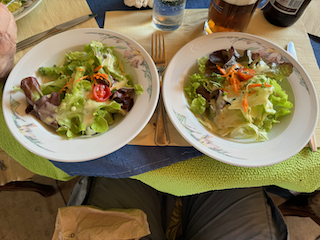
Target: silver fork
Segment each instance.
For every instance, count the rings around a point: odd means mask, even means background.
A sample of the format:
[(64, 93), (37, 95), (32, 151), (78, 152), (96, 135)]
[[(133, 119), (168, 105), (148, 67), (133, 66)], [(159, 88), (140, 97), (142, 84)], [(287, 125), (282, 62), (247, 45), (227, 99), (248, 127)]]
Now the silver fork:
[(166, 67), (166, 60), (165, 43), (164, 34), (162, 33), (156, 33), (152, 34), (152, 53), (151, 55), (156, 65), (158, 72), (160, 83), (160, 92), (158, 104), (157, 109), (157, 116), (156, 123), (155, 138), (154, 140), (156, 145), (161, 146), (165, 146), (169, 144), (170, 140), (169, 141), (169, 136), (166, 119), (166, 114), (162, 98), (162, 93), (161, 93), (163, 73)]

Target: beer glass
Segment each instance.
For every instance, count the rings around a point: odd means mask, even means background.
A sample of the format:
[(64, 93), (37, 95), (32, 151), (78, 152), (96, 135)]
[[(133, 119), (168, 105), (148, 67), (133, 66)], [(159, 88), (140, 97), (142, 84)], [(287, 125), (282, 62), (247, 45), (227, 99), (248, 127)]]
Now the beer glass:
[(210, 0), (208, 18), (203, 26), (208, 35), (215, 32), (229, 32), (234, 31), (241, 32), (245, 32), (250, 21), (254, 13), (262, 8), (267, 4), (268, 0)]

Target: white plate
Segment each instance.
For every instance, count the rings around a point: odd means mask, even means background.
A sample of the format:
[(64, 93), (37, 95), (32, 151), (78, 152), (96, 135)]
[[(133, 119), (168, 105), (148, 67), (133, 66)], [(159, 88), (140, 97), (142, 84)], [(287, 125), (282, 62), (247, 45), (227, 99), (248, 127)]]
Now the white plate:
[[(3, 112), (6, 123), (13, 136), (28, 150), (42, 157), (52, 160), (67, 162), (80, 162), (95, 159), (111, 153), (122, 147), (134, 138), (145, 126), (151, 118), (157, 104), (159, 92), (159, 81), (156, 68), (150, 56), (143, 47), (133, 40), (119, 33), (110, 30), (89, 28), (90, 29), (80, 29), (68, 31), (47, 39), (34, 47), (19, 61), (10, 74), (5, 85), (3, 96)], [(135, 84), (141, 84), (144, 90), (142, 95), (136, 97), (133, 108), (125, 117), (116, 124), (112, 125), (107, 132), (98, 135), (93, 137), (78, 137), (73, 139), (67, 140), (57, 134), (32, 116), (25, 113), (26, 101), (24, 94), (13, 90), (15, 86), (19, 86), (22, 79), (29, 76), (37, 77), (36, 72), (40, 66), (52, 66), (68, 51), (82, 50), (84, 45), (91, 42), (93, 40), (97, 40), (110, 46), (114, 46), (117, 53), (117, 57), (123, 62), (125, 71), (131, 75)]]
[(16, 21), (20, 19), (29, 13), (35, 8), (39, 5), (42, 0), (30, 0), (26, 1), (31, 3), (29, 3), (25, 6), (20, 7), (19, 9), (14, 12), (13, 13), (15, 20)]
[[(196, 39), (187, 44), (181, 49), (175, 55), (168, 66), (164, 77), (163, 88), (163, 96), (166, 109), (171, 121), (180, 134), (192, 145), (203, 153), (219, 161), (233, 165), (251, 167), (257, 167), (275, 164), (283, 161), (291, 157), (297, 153), (307, 144), (313, 133), (316, 127), (318, 116), (318, 102), (316, 92), (313, 84), (310, 78), (302, 66), (289, 54), (285, 50), (265, 39), (252, 35), (244, 33), (214, 33), (214, 34), (203, 36)], [(288, 81), (281, 84), (287, 92), (289, 96), (289, 100), (293, 102), (294, 108), (291, 113), (281, 119), (281, 123), (274, 126), (269, 134), (269, 140), (261, 143), (236, 140), (229, 138), (224, 138), (211, 133), (204, 128), (187, 107), (187, 102), (183, 90), (183, 86), (189, 75), (196, 71), (196, 60), (217, 50), (226, 49), (232, 47), (242, 50), (249, 49), (254, 52), (259, 52), (266, 57), (292, 62), (294, 69), (293, 73), (288, 77)]]

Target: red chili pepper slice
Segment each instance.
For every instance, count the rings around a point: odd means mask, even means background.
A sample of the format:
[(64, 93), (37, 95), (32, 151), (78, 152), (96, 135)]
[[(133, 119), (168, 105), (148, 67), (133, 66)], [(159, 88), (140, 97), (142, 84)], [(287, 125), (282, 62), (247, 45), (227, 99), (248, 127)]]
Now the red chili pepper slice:
[(248, 80), (254, 76), (255, 75), (255, 71), (254, 69), (244, 68), (240, 68), (237, 72), (240, 79), (243, 80)]
[(94, 86), (93, 93), (95, 99), (100, 102), (103, 102), (109, 99), (111, 95), (111, 91), (109, 87), (107, 85), (103, 84), (98, 84)]

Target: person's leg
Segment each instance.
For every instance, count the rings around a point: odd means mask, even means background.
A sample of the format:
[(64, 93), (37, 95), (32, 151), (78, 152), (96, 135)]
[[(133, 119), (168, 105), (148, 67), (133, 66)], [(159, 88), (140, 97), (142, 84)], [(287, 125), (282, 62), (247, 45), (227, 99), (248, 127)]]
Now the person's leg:
[[(70, 199), (73, 201), (69, 204), (75, 203), (83, 205), (92, 205), (104, 209), (119, 208), (126, 209), (133, 208), (140, 209), (146, 213), (151, 234), (148, 236), (141, 239), (165, 240), (165, 230), (168, 224), (169, 219), (174, 207), (175, 200), (173, 196), (162, 194), (145, 184), (137, 180), (131, 179), (119, 179), (103, 178), (97, 177), (99, 178), (88, 178), (89, 182), (80, 181), (75, 187)], [(85, 199), (83, 200), (85, 189), (87, 189), (87, 193), (85, 195)], [(81, 190), (80, 182), (84, 186)], [(78, 198), (83, 199), (79, 201), (75, 200)], [(167, 209), (170, 214), (165, 214)]]
[(224, 239), (228, 240), (232, 239), (243, 240), (261, 239), (265, 240), (272, 239), (287, 239), (288, 235), (288, 230), (280, 213), (272, 204), (262, 188), (247, 188), (243, 189), (232, 189), (228, 190), (212, 191), (197, 195), (189, 196), (182, 198), (183, 210), (182, 217), (184, 240), (191, 240)]

